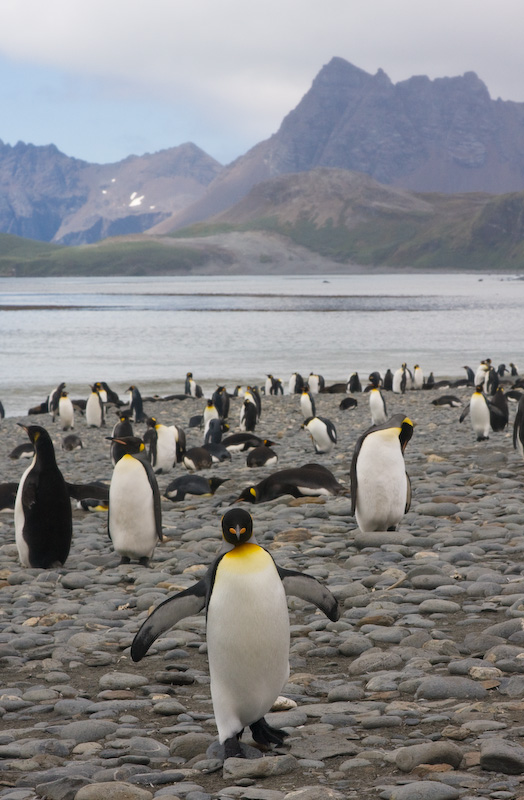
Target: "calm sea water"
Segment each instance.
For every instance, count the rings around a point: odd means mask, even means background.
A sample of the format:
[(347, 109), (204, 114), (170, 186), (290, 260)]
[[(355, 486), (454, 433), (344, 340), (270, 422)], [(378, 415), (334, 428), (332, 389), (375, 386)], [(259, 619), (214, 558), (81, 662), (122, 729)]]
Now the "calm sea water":
[(345, 380), (355, 370), (365, 377), (372, 370), (396, 369), (402, 362), (419, 363), (427, 374), (464, 376), (463, 364), (474, 366), (488, 355), (497, 363), (513, 361), (524, 370), (524, 281), (508, 276), (477, 274), (400, 275), (199, 277), (29, 279), (0, 277), (0, 396), (8, 416), (25, 414), (30, 406), (40, 402), (63, 380), (73, 397), (87, 397), (92, 382), (102, 379), (122, 395), (131, 382), (136, 384), (143, 394), (181, 392), (186, 372), (190, 370), (206, 392), (212, 392), (218, 380), (232, 389), (237, 383), (262, 382), (269, 371), (286, 382), (292, 372), (321, 372), (328, 382)]

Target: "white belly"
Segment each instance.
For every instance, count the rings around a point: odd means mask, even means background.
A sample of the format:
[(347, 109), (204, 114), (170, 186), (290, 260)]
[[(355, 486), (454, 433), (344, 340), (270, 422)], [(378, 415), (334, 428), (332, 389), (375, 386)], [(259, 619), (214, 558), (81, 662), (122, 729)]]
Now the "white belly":
[(23, 567), (30, 567), (29, 558), (29, 551), (28, 546), (23, 536), (23, 532), (25, 517), (22, 505), (22, 492), (26, 477), (35, 464), (36, 456), (34, 456), (31, 464), (24, 472), (20, 481), (15, 501), (14, 515), (15, 533), (15, 541), (17, 548), (20, 562)]
[(380, 449), (371, 434), (364, 441), (357, 460), (357, 498), (355, 514), (357, 522), (361, 531), (384, 531), (397, 524), (405, 513), (408, 487), (404, 461), (397, 435), (393, 434), (386, 440), (381, 436)]
[(64, 430), (74, 427), (74, 410), (72, 402), (69, 398), (61, 398), (59, 402), (59, 415), (62, 426)]
[(475, 394), (471, 397), (470, 404), (470, 415), (472, 427), (477, 436), (488, 438), (491, 428), (489, 410), (484, 398), (480, 395)]
[(102, 412), (98, 396), (99, 395), (93, 394), (89, 396), (86, 405), (86, 422), (88, 426), (100, 427), (102, 423)]
[[(228, 565), (229, 554), (222, 559), (218, 568), (208, 610), (207, 637), (212, 699), (220, 743), (240, 732), (244, 727), (257, 721), (268, 712), (288, 679), (289, 673), (289, 622), (286, 598), (282, 583), (270, 556), (255, 545), (244, 545), (257, 548), (255, 570), (244, 571), (238, 556)], [(248, 565), (253, 566), (251, 558)]]
[(387, 417), (384, 408), (383, 398), (378, 390), (371, 390), (369, 396), (369, 404), (373, 425), (379, 425), (386, 422)]
[(155, 466), (155, 470), (162, 470), (162, 472), (167, 472), (171, 470), (176, 461), (176, 441), (173, 428), (165, 426), (157, 426), (157, 431), (158, 435), (157, 442), (157, 456)]
[(114, 548), (119, 555), (137, 559), (152, 556), (158, 539), (155, 524), (153, 494), (146, 472), (142, 464), (131, 456), (125, 455), (115, 466), (109, 492), (109, 529)]

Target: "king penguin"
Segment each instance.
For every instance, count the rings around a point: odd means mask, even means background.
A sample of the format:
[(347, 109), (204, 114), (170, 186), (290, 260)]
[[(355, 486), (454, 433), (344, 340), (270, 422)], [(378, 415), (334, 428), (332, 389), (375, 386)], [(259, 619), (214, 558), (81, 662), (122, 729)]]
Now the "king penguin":
[(289, 652), (290, 630), (286, 594), (295, 595), (315, 605), (333, 622), (339, 618), (339, 609), (335, 597), (313, 577), (279, 567), (268, 552), (256, 543), (251, 515), (245, 510), (236, 508), (226, 512), (222, 519), (223, 548), (221, 552), (200, 581), (159, 605), (145, 621), (136, 635), (131, 646), (131, 658), (138, 662), (158, 637), (182, 619), (206, 609), (206, 633), (211, 695), (220, 744), (224, 746), (224, 758), (245, 756), (240, 740), (244, 728), (249, 726), (254, 740), (264, 746), (283, 743), (285, 732), (270, 726), (263, 717), (268, 713), (289, 677)]
[(59, 399), (58, 408), (60, 423), (63, 430), (68, 430), (74, 428), (74, 408), (72, 402), (68, 396), (67, 392), (63, 390)]
[(176, 463), (176, 441), (174, 428), (162, 424), (154, 417), (149, 417), (146, 422), (148, 427), (147, 431), (149, 446), (149, 454), (150, 462), (156, 474), (168, 473)]
[(300, 408), (305, 420), (316, 415), (316, 411), (314, 398), (309, 390), (308, 384), (305, 384), (302, 391), (300, 398)]
[(108, 532), (113, 544), (115, 552), (121, 556), (121, 563), (129, 563), (133, 558), (146, 567), (154, 552), (157, 542), (162, 540), (162, 527), (160, 494), (155, 474), (146, 456), (144, 443), (138, 436), (114, 438), (117, 443), (124, 445), (126, 452), (116, 463), (112, 475), (109, 492)]
[(337, 436), (336, 429), (332, 421), (326, 418), (317, 416), (306, 419), (302, 425), (302, 428), (308, 431), (313, 442), (316, 453), (321, 454), (330, 452), (337, 443)]
[(130, 400), (129, 400), (132, 419), (136, 423), (145, 421), (146, 416), (143, 409), (143, 401), (139, 390), (136, 386), (132, 385), (127, 389), (130, 394)]
[(491, 428), (490, 408), (486, 397), (483, 392), (483, 384), (478, 384), (467, 405), (458, 420), (462, 423), (469, 412), (473, 430), (477, 437), (477, 441), (483, 441), (489, 439)]
[(387, 412), (386, 401), (379, 388), (380, 376), (377, 377), (378, 373), (371, 373), (369, 377), (371, 387), (369, 390), (369, 406), (373, 425), (379, 425), (384, 424), (387, 420)]
[(72, 511), (68, 486), (56, 462), (54, 447), (48, 432), (41, 426), (32, 425), (27, 427), (18, 423), (27, 433), (34, 448), (34, 456), (32, 462), (23, 475), (19, 484), (15, 504), (14, 520), (15, 524), (15, 539), (21, 564), (25, 567), (46, 569), (64, 564), (69, 554), (72, 537)]
[(100, 427), (105, 426), (104, 404), (100, 393), (95, 384), (91, 386), (91, 392), (87, 400), (85, 412), (86, 420), (86, 424), (90, 427)]
[(352, 510), (361, 532), (394, 530), (404, 514), (409, 510), (411, 499), (410, 482), (406, 472), (403, 454), (406, 446), (413, 433), (413, 422), (402, 414), (395, 414), (384, 424), (371, 427), (361, 435), (356, 444), (351, 465), (351, 486)]

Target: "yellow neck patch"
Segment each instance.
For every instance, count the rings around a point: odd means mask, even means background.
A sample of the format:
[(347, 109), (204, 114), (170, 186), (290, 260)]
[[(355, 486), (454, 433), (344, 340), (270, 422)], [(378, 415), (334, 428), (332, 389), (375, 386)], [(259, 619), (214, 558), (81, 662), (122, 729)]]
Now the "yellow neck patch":
[(251, 543), (246, 543), (235, 547), (224, 555), (219, 565), (219, 571), (222, 566), (229, 572), (240, 573), (248, 573), (257, 572), (266, 569), (269, 563), (272, 563), (272, 558), (265, 550), (258, 545)]

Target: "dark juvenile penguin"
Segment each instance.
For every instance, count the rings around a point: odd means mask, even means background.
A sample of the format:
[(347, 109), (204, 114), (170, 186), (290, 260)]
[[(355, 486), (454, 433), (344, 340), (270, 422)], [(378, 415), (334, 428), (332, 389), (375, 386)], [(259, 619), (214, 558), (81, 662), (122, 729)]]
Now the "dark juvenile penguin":
[(266, 466), (273, 466), (277, 464), (278, 460), (278, 455), (273, 449), (264, 445), (262, 445), (249, 451), (246, 460), (246, 466), (252, 468)]
[(145, 421), (146, 417), (143, 407), (143, 401), (139, 390), (136, 386), (132, 385), (127, 390), (130, 394), (130, 408), (132, 420), (136, 423)]
[(23, 475), (19, 484), (15, 505), (15, 538), (21, 566), (46, 569), (64, 565), (69, 553), (72, 537), (72, 510), (68, 486), (56, 462), (54, 447), (48, 432), (41, 426), (32, 425), (27, 427), (18, 423), (27, 433), (34, 448), (34, 454), (32, 462)]
[(279, 567), (268, 552), (256, 543), (251, 515), (243, 509), (236, 508), (226, 512), (222, 519), (223, 548), (202, 579), (192, 586), (160, 604), (144, 622), (134, 639), (131, 648), (131, 658), (139, 662), (157, 638), (183, 618), (206, 610), (206, 632), (211, 694), (219, 741), (224, 748), (224, 758), (245, 756), (240, 740), (244, 728), (249, 726), (254, 740), (261, 745), (282, 744), (286, 732), (269, 726), (264, 717), (271, 708), (289, 677), (289, 649), (290, 633), (286, 594), (292, 594), (314, 604), (334, 622), (339, 618), (338, 604), (331, 592), (311, 576)]
[(346, 493), (345, 487), (337, 481), (334, 475), (322, 465), (314, 463), (310, 463), (301, 467), (281, 470), (268, 476), (257, 484), (246, 487), (241, 493), (235, 502), (261, 503), (269, 501), (285, 495), (290, 495), (294, 497), (321, 496), (331, 496)]
[(310, 435), (313, 442), (316, 453), (321, 454), (330, 452), (337, 443), (337, 435), (335, 426), (332, 421), (324, 417), (317, 416), (306, 419), (302, 425), (303, 429), (307, 430)]
[(121, 563), (129, 563), (132, 559), (147, 567), (153, 554), (157, 543), (162, 540), (162, 524), (160, 495), (155, 474), (146, 454), (144, 442), (138, 436), (116, 438), (117, 443), (125, 445), (125, 452), (115, 465), (110, 483), (109, 498), (108, 532), (116, 553), (121, 556)]
[(514, 420), (513, 431), (513, 446), (519, 453), (522, 458), (524, 458), (524, 393), (520, 398), (518, 402), (516, 415)]
[(166, 488), (163, 496), (174, 502), (182, 501), (188, 496), (212, 496), (220, 486), (229, 479), (214, 477), (208, 478), (198, 475), (190, 474), (181, 476), (173, 480)]
[(467, 366), (463, 366), (463, 368), (466, 372), (468, 385), (474, 386), (475, 384), (475, 374), (472, 368), (471, 367), (466, 365)]
[(69, 452), (79, 449), (83, 449), (83, 443), (81, 439), (78, 435), (74, 434), (70, 434), (63, 437), (62, 442), (62, 449)]
[(383, 383), (383, 387), (385, 391), (392, 391), (393, 383), (393, 375), (392, 371), (388, 368), (384, 376)]
[(224, 420), (228, 418), (229, 414), (230, 404), (229, 396), (224, 386), (218, 386), (211, 398), (213, 404), (217, 410), (220, 418)]
[(396, 414), (383, 424), (369, 428), (358, 438), (353, 454), (350, 474), (351, 483), (352, 510), (361, 532), (394, 530), (410, 506), (411, 496), (410, 482), (406, 472), (403, 454), (406, 446), (413, 433), (413, 422), (402, 414)]

